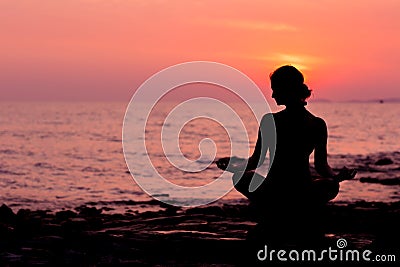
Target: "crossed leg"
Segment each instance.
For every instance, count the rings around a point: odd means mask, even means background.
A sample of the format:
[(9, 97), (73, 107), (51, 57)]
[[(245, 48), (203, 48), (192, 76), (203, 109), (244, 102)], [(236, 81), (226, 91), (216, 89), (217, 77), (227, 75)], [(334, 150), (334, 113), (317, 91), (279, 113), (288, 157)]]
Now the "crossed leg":
[[(251, 201), (256, 201), (269, 196), (264, 195), (268, 192), (268, 185), (265, 177), (253, 171), (246, 172), (235, 172), (232, 178), (235, 189), (241, 193), (245, 196)], [(335, 198), (339, 192), (339, 181), (331, 178), (319, 178), (313, 180), (310, 187), (308, 192), (303, 192), (305, 197), (310, 197), (312, 202), (319, 203), (326, 203), (331, 200)], [(252, 185), (259, 185), (257, 189), (252, 191)], [(300, 195), (302, 195), (302, 192), (296, 192)]]

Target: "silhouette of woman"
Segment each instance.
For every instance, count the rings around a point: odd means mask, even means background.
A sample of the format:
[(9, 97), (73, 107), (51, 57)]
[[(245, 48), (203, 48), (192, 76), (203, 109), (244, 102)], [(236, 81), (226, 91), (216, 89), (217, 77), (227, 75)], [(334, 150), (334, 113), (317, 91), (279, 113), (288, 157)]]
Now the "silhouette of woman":
[[(296, 225), (308, 225), (308, 220), (302, 224), (298, 221), (315, 212), (314, 207), (320, 206), (335, 198), (339, 191), (339, 183), (344, 180), (352, 179), (357, 174), (355, 170), (343, 167), (338, 174), (334, 173), (327, 161), (327, 127), (324, 120), (311, 114), (305, 107), (307, 98), (311, 95), (311, 91), (304, 83), (304, 78), (301, 72), (293, 66), (285, 65), (275, 70), (270, 76), (272, 92), (272, 96), (278, 105), (286, 105), (285, 109), (276, 113), (264, 115), (259, 128), (258, 139), (252, 156), (248, 159), (241, 159), (234, 157), (221, 158), (216, 163), (219, 168), (234, 173), (233, 178), (234, 187), (241, 193), (249, 199), (256, 208), (258, 217), (262, 222), (275, 222), (275, 226), (284, 227), (286, 233), (288, 228), (292, 228)], [(270, 168), (266, 178), (253, 171), (262, 164), (266, 156), (267, 149), (275, 155)], [(276, 132), (276, 143), (275, 150), (269, 143), (271, 127), (268, 116), (273, 116)], [(314, 158), (315, 168), (320, 176), (317, 180), (310, 174), (309, 157), (314, 150)], [(260, 181), (260, 185), (255, 191), (251, 190), (252, 179)]]

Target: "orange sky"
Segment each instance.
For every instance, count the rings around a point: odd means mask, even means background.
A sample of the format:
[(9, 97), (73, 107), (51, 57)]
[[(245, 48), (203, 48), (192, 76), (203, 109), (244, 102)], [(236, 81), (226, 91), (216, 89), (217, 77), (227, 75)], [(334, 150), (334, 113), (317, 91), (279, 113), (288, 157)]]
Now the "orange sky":
[(165, 67), (186, 61), (199, 60), (215, 61), (231, 65), (248, 75), (269, 95), (268, 74), (276, 67), (283, 64), (292, 64), (304, 71), (310, 88), (314, 90), (315, 98), (325, 98), (336, 100), (400, 97), (400, 76), (397, 69), (400, 61), (400, 1), (396, 0), (295, 0), (287, 1), (251, 0), (229, 1), (121, 0), (0, 0), (0, 84), (2, 100), (129, 100), (134, 90), (148, 77)]

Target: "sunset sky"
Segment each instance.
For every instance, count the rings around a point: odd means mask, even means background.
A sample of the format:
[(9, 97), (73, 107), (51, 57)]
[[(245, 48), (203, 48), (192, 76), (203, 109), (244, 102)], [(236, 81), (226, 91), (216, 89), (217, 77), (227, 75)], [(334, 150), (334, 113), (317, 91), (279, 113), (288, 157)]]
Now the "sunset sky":
[(0, 0), (0, 78), (1, 100), (64, 100), (101, 101), (105, 100), (128, 101), (137, 87), (153, 74), (166, 67), (179, 63), (196, 60), (216, 61), (235, 67), (253, 79), (269, 98), (270, 94), (268, 76), (276, 67), (285, 64), (292, 64), (304, 72), (310, 88), (314, 90), (314, 97), (333, 100), (368, 99), (400, 97), (400, 12), (400, 0), (281, 0), (277, 1), (263, 0), (196, 1), (154, 0)]

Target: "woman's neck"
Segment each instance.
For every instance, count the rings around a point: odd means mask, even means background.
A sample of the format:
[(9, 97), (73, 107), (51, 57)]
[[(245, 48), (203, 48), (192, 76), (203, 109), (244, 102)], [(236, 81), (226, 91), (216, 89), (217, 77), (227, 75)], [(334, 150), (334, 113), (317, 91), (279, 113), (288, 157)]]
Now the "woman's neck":
[(288, 105), (287, 104), (285, 110), (290, 111), (296, 111), (305, 110), (305, 106), (301, 103), (297, 104), (294, 104)]

